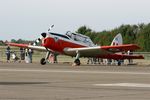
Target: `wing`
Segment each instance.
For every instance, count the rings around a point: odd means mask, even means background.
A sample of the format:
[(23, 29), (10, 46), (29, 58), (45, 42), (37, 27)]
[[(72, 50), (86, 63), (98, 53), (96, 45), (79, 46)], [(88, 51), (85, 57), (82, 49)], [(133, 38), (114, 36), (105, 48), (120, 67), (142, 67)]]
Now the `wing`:
[(115, 53), (131, 50), (135, 50), (141, 48), (139, 47), (138, 46), (133, 44), (128, 44), (130, 45), (126, 45), (112, 46), (101, 46), (91, 47), (75, 48), (66, 48), (64, 49), (64, 53), (71, 56), (76, 56), (76, 52), (79, 52), (81, 57), (98, 57), (102, 58), (115, 59), (133, 59), (131, 58), (136, 59), (143, 59), (143, 56), (123, 55), (122, 54), (120, 55)]
[(27, 48), (40, 51), (46, 51), (46, 48), (42, 46), (35, 46), (26, 44), (22, 44), (12, 43), (5, 43), (8, 45), (17, 47), (26, 48)]

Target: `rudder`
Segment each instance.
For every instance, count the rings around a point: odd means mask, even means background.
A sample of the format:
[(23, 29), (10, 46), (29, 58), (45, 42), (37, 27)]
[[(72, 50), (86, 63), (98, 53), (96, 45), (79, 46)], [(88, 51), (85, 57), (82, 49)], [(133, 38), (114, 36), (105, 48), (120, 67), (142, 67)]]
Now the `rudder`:
[(123, 43), (122, 35), (120, 33), (116, 35), (111, 44), (111, 46), (122, 45)]

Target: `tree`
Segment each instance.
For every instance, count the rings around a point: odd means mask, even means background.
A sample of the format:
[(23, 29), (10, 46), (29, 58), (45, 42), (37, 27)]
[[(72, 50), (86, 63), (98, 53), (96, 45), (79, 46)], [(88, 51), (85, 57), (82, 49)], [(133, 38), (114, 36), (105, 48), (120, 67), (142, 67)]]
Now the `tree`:
[(16, 43), (17, 40), (13, 39), (11, 39), (11, 42)]
[(93, 31), (91, 29), (86, 27), (87, 26), (82, 26), (75, 32), (78, 33), (83, 34), (83, 35), (87, 33)]
[(1, 39), (0, 42), (0, 46), (4, 46), (5, 44)]

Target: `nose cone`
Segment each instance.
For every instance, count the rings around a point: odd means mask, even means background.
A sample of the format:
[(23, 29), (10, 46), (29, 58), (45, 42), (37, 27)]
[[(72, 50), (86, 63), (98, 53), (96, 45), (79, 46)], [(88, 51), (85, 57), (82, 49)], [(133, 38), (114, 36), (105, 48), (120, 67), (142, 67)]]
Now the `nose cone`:
[(47, 39), (48, 41), (47, 37), (47, 33), (46, 34), (45, 32), (41, 33), (42, 40), (41, 38), (42, 42), (42, 46), (47, 47), (47, 42), (48, 44)]
[(47, 33), (41, 33), (41, 35), (44, 39), (45, 37), (46, 39)]

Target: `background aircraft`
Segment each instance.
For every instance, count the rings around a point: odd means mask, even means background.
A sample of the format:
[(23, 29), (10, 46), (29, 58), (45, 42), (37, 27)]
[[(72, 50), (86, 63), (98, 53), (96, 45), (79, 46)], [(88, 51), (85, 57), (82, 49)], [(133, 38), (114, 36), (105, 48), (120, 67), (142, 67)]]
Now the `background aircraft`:
[[(120, 54), (120, 52), (126, 52), (130, 50), (133, 51), (139, 49), (140, 49), (140, 47), (134, 44), (122, 44), (122, 38), (121, 34), (118, 34), (113, 40), (110, 46), (98, 46), (93, 43), (90, 38), (84, 35), (77, 33), (71, 33), (69, 30), (64, 36), (63, 34), (50, 32), (50, 28), (48, 32), (46, 32), (42, 33), (40, 38), (38, 38), (34, 44), (34, 45), (23, 44), (11, 43), (6, 43), (9, 44), (11, 46), (15, 46), (24, 48), (28, 48), (36, 50), (46, 50), (47, 52), (46, 57), (41, 59), (41, 64), (44, 65), (45, 65), (51, 52), (53, 52), (70, 56), (75, 57), (74, 64), (76, 65), (80, 65), (80, 61), (79, 58), (82, 57), (92, 57), (101, 58), (118, 60), (118, 64), (118, 65), (122, 64), (119, 62), (119, 60), (128, 59), (144, 59), (144, 57), (140, 55), (136, 55)], [(41, 46), (36, 46), (36, 44), (40, 42), (41, 40)], [(52, 25), (51, 29), (53, 27)]]

